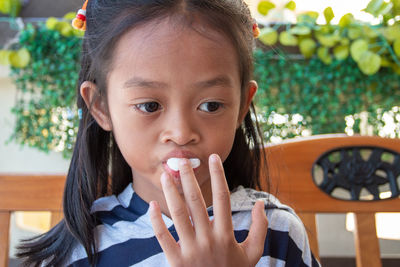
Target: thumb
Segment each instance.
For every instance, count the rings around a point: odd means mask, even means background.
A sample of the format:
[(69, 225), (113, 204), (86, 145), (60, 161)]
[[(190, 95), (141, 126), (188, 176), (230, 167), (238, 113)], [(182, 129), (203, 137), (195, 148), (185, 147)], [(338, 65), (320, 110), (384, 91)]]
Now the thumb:
[(252, 223), (250, 227), (249, 233), (245, 241), (241, 243), (242, 248), (244, 249), (249, 260), (251, 264), (251, 266), (255, 266), (261, 257), (263, 253), (264, 249), (264, 245), (267, 233), (268, 227), (268, 223), (264, 207), (264, 201), (257, 201), (254, 206), (252, 210)]

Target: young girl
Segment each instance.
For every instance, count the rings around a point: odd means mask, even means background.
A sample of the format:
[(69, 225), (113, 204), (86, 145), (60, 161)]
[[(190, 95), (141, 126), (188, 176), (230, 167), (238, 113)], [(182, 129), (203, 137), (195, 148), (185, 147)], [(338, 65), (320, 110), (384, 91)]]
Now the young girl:
[(64, 219), (50, 231), (21, 245), (19, 254), (28, 265), (59, 266), (312, 266), (318, 266), (310, 250), (305, 229), (294, 212), (271, 195), (251, 189), (259, 186), (260, 167), (265, 158), (260, 131), (256, 123), (252, 100), (258, 85), (252, 80), (254, 33), (257, 29), (246, 5), (242, 0), (119, 0), (90, 0), (87, 4), (87, 15), (80, 11), (79, 18), (86, 21), (83, 48), (77, 103), (82, 112), (76, 144), (67, 177), (64, 196)]

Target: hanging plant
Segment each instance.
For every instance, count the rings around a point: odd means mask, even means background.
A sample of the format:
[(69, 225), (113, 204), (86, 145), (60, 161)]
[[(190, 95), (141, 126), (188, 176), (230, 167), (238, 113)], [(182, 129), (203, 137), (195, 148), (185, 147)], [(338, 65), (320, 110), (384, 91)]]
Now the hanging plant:
[(65, 157), (69, 156), (72, 150), (77, 130), (78, 115), (75, 107), (76, 99), (76, 82), (78, 78), (80, 50), (82, 33), (73, 29), (70, 21), (71, 13), (63, 19), (49, 18), (46, 23), (41, 23), (37, 25), (29, 24), (20, 32), (18, 43), (14, 44), (11, 50), (1, 52), (2, 61), (9, 61), (11, 65), (11, 75), (17, 87), (17, 100), (12, 112), (17, 118), (13, 134), (9, 139), (18, 143), (31, 146), (46, 152), (51, 150), (62, 151)]

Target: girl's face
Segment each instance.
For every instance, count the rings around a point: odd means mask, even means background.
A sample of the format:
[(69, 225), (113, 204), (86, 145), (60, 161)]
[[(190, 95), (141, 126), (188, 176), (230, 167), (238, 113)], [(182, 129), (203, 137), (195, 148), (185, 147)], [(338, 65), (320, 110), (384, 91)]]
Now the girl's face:
[[(213, 153), (219, 154), (222, 160), (226, 159), (231, 150), (236, 130), (239, 126), (247, 110), (257, 86), (252, 81), (246, 93), (247, 98), (241, 106), (241, 93), (237, 53), (227, 38), (216, 32), (200, 25), (196, 28), (207, 33), (207, 37), (187, 27), (177, 26), (167, 19), (158, 23), (149, 23), (129, 31), (120, 38), (114, 51), (112, 68), (107, 77), (107, 100), (109, 119), (99, 123), (103, 128), (112, 131), (122, 154), (132, 170), (134, 190), (146, 201), (155, 200), (162, 201), (163, 197), (160, 180), (161, 173), (166, 171), (174, 175), (165, 163), (170, 158), (199, 158), (201, 163), (195, 172), (200, 187), (208, 205), (210, 204), (210, 178), (208, 166), (208, 156)], [(175, 181), (180, 189), (180, 176), (175, 174)]]

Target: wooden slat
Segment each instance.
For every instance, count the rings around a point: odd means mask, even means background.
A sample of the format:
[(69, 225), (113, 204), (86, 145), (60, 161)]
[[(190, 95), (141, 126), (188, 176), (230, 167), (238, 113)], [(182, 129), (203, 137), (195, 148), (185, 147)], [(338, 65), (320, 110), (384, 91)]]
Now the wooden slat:
[(316, 222), (316, 214), (314, 213), (306, 213), (300, 212), (298, 214), (302, 221), (308, 233), (308, 236), (311, 250), (313, 253), (316, 259), (319, 260), (319, 253), (318, 238)]
[(0, 211), (54, 211), (59, 212), (62, 206), (62, 197), (65, 180), (65, 176), (49, 175), (37, 175), (33, 176), (23, 175), (4, 175), (0, 175)]
[(6, 211), (0, 211), (0, 266), (8, 266), (8, 261), (9, 261), (8, 257), (9, 249), (9, 235), (10, 217), (11, 213)]
[(356, 261), (357, 267), (367, 267), (372, 266), (377, 267), (381, 267), (382, 265), (380, 257), (380, 252), (378, 240), (376, 232), (375, 215), (374, 213), (355, 213), (355, 229), (354, 233), (355, 237)]
[(277, 196), (282, 202), (292, 206), (297, 211), (322, 213), (327, 212), (331, 213), (360, 212), (396, 212), (400, 211), (400, 198), (380, 201), (364, 202), (337, 200), (332, 198), (323, 192), (316, 186), (312, 180), (312, 167), (314, 162), (325, 152), (339, 147), (356, 145), (375, 146), (383, 147), (400, 153), (400, 139), (394, 139), (375, 137), (362, 136), (330, 135), (323, 135), (310, 138), (299, 138), (300, 141), (292, 140), (276, 145), (267, 146), (265, 149), (267, 154), (268, 166), (268, 171), (272, 186), (271, 192)]

